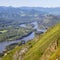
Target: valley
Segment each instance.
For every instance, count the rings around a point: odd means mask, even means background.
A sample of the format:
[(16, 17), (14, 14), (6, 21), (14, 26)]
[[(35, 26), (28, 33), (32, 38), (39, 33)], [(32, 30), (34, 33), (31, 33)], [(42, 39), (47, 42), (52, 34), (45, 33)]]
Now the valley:
[[(4, 60), (8, 60), (6, 59), (11, 60), (9, 59), (14, 60), (36, 60), (34, 59), (41, 60), (54, 60), (58, 59), (59, 60), (60, 58), (60, 51), (59, 53), (60, 45), (60, 24), (59, 24), (55, 26), (54, 26), (51, 28), (46, 32), (42, 35), (38, 35), (33, 39), (29, 41), (25, 44), (21, 45), (23, 46), (18, 46), (12, 50), (6, 53), (8, 54), (6, 55), (1, 59)], [(14, 51), (15, 49), (15, 53), (13, 53)], [(17, 49), (19, 50), (16, 50)], [(33, 57), (32, 58), (32, 56), (33, 56)]]
[(60, 8), (49, 8), (33, 7), (15, 7), (17, 8), (13, 7), (8, 7), (0, 6), (0, 60), (60, 60)]

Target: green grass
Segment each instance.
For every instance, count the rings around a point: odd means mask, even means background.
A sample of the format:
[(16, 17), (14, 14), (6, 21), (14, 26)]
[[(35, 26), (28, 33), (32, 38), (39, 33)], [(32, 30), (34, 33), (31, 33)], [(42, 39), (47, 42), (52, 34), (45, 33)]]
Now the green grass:
[(56, 53), (53, 53), (51, 57), (50, 56), (49, 60), (56, 60), (56, 59), (60, 60), (60, 48), (56, 48), (58, 49), (54, 52)]
[(58, 39), (60, 36), (60, 24), (58, 24), (58, 25), (53, 27), (46, 32), (39, 40), (26, 54), (25, 53), (24, 60), (39, 60), (42, 55), (51, 42)]
[(20, 50), (22, 48), (18, 46), (16, 48), (10, 51), (9, 50), (9, 54), (7, 51), (7, 55), (2, 57), (2, 60), (14, 60), (13, 57), (16, 51)]
[(55, 52), (50, 56), (49, 60), (56, 60), (56, 59), (60, 60), (60, 34), (59, 32), (58, 44), (58, 46)]

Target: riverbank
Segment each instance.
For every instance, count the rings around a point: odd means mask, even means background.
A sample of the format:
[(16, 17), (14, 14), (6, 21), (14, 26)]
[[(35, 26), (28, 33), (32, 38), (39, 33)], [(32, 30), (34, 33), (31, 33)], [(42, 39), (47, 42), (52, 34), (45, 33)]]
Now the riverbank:
[(8, 41), (2, 42), (0, 44), (0, 53), (1, 53), (5, 50), (6, 46), (16, 43), (18, 43), (22, 41), (25, 41), (26, 42), (34, 38), (34, 34), (35, 36), (34, 32), (31, 32), (25, 36), (22, 36), (24, 37), (17, 40), (12, 41)]
[[(11, 50), (5, 54), (2, 58), (2, 60), (17, 60), (18, 59), (19, 60), (20, 58), (21, 60), (24, 54), (25, 53), (31, 48), (32, 48), (33, 45), (37, 42), (39, 37), (38, 36), (32, 40), (27, 41), (27, 43), (25, 43), (25, 44), (21, 46), (17, 46), (12, 50)], [(36, 40), (35, 41), (35, 39), (36, 39)], [(23, 53), (23, 51), (24, 51), (24, 52)]]

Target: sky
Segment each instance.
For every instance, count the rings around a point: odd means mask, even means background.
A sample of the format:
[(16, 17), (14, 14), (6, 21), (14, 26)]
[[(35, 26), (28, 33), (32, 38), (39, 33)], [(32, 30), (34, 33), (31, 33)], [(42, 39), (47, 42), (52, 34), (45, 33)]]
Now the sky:
[(7, 6), (20, 7), (26, 7), (24, 6), (29, 7), (60, 7), (60, 0), (0, 0), (0, 6)]

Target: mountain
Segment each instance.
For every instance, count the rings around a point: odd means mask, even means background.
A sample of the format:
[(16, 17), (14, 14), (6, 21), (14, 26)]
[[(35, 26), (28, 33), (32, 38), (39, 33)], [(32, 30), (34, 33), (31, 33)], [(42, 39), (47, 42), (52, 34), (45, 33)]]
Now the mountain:
[(50, 26), (56, 24), (58, 22), (60, 22), (60, 8), (49, 8), (35, 7), (17, 7), (19, 8), (13, 7), (8, 7), (0, 6), (0, 27), (5, 26), (14, 25), (18, 24), (17, 25), (21, 23), (26, 23), (34, 21), (37, 21), (41, 23), (39, 24), (44, 24), (46, 27), (46, 25)]
[(37, 44), (33, 45), (33, 47), (29, 49), (29, 50), (25, 55), (23, 60), (57, 60), (55, 59), (60, 60), (60, 51), (59, 53), (60, 49), (60, 24), (58, 24), (58, 25), (51, 28), (40, 38), (39, 37), (39, 41), (35, 43)]
[(44, 8), (40, 7), (42, 8), (37, 7), (36, 10), (40, 11), (45, 12), (48, 14), (56, 15), (60, 15), (60, 7), (52, 8)]

